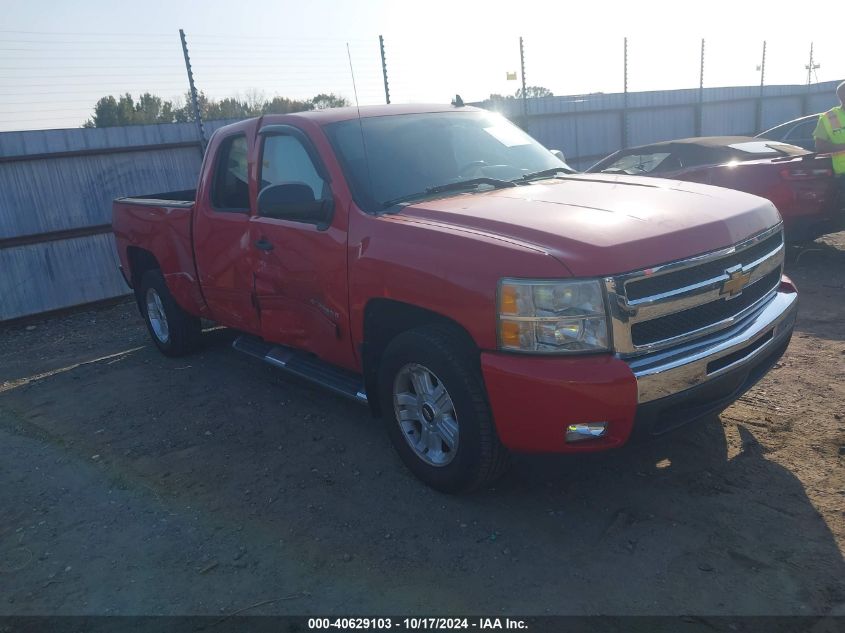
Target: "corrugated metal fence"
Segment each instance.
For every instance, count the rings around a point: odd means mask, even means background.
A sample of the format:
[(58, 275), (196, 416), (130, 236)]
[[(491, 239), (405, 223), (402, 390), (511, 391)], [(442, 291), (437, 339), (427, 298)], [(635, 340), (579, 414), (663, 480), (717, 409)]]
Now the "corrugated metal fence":
[(584, 169), (624, 146), (624, 126), (627, 120), (627, 147), (655, 142), (696, 136), (731, 135), (752, 135), (803, 115), (825, 111), (837, 104), (835, 89), (838, 82), (826, 82), (811, 85), (771, 86), (760, 87), (730, 87), (630, 93), (597, 94), (526, 99), (524, 116), (522, 100), (517, 99), (502, 100), (486, 104), (515, 120), (521, 120), (527, 130), (547, 147), (563, 151), (572, 167)]
[[(178, 124), (103, 128), (8, 132), (0, 134), (0, 321), (125, 295), (128, 290), (119, 273), (111, 231), (111, 202), (115, 197), (195, 188), (202, 156), (194, 124)], [(221, 121), (206, 126), (208, 132), (225, 123)]]
[[(117, 259), (110, 230), (111, 202), (116, 197), (195, 188), (202, 155), (193, 123), (96, 129), (53, 130), (0, 133), (0, 321), (120, 296), (128, 292), (117, 268)], [(745, 134), (754, 133), (760, 106), (762, 130), (804, 114), (826, 110), (834, 104), (835, 82), (810, 86), (766, 86), (761, 101), (759, 87), (726, 88), (635, 93), (528, 99), (526, 117), (520, 100), (499, 101), (494, 106), (508, 116), (523, 121), (528, 130), (547, 147), (564, 150), (571, 165), (582, 169), (623, 146), (623, 125), (627, 118), (629, 145), (693, 136), (700, 122), (702, 135)], [(227, 121), (205, 124), (208, 133)]]

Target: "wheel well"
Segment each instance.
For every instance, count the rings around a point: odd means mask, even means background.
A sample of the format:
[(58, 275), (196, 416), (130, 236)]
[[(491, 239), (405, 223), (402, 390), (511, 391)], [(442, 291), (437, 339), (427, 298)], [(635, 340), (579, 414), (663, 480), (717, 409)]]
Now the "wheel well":
[(389, 343), (397, 336), (403, 332), (423, 326), (436, 324), (448, 326), (463, 336), (471, 349), (477, 350), (474, 340), (464, 327), (452, 319), (430, 310), (402, 302), (388, 299), (374, 299), (369, 301), (365, 309), (364, 320), (364, 342), (362, 348), (362, 354), (365, 388), (369, 396), (368, 400), (372, 413), (377, 416), (381, 413), (377, 394), (379, 365), (382, 356)]
[(127, 248), (127, 258), (129, 265), (129, 271), (130, 279), (135, 296), (140, 308), (141, 302), (140, 293), (140, 284), (143, 276), (147, 271), (152, 270), (159, 269), (160, 265), (154, 255), (150, 252), (141, 248), (131, 246)]
[(137, 289), (143, 276), (146, 271), (161, 268), (154, 255), (150, 252), (141, 248), (131, 246), (127, 248), (127, 255), (130, 271), (130, 280), (134, 289)]

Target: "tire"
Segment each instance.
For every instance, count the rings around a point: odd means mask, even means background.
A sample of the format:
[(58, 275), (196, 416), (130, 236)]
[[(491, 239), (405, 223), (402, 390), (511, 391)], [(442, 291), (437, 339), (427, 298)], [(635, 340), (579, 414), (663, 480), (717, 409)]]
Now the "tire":
[(461, 334), (446, 326), (427, 326), (400, 334), (387, 346), (379, 367), (378, 393), (387, 433), (404, 463), (422, 481), (436, 490), (449, 493), (467, 492), (492, 482), (504, 472), (508, 464), (508, 454), (497, 435), (478, 364), (478, 352), (469, 345)]
[(147, 271), (142, 277), (138, 290), (138, 304), (153, 342), (164, 355), (174, 357), (185, 355), (195, 350), (199, 345), (201, 333), (201, 322), (199, 318), (185, 312), (174, 300), (160, 271), (156, 269)]

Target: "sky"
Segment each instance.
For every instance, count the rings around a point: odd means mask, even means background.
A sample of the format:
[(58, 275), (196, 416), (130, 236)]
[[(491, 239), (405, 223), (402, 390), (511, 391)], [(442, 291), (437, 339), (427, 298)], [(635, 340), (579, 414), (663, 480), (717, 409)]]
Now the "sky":
[(97, 98), (109, 94), (152, 92), (167, 99), (181, 99), (188, 88), (178, 29), (185, 29), (197, 87), (211, 97), (250, 96), (305, 98), (330, 91), (354, 101), (350, 57), (360, 104), (385, 102), (378, 37), (384, 36), (391, 102), (448, 102), (458, 93), (466, 101), (482, 100), (492, 93), (513, 94), (520, 82), (507, 80), (507, 72), (520, 72), (519, 37), (524, 39), (526, 84), (544, 86), (558, 95), (619, 92), (623, 87), (623, 38), (628, 37), (628, 82), (631, 91), (698, 87), (702, 37), (705, 41), (704, 86), (759, 85), (763, 40), (767, 42), (765, 84), (806, 84), (810, 42), (814, 42), (814, 82), (845, 79), (845, 55), (838, 45), (834, 20), (819, 20), (817, 11), (796, 11), (794, 4), (740, 0), (697, 3), (659, 0), (583, 2), (436, 0), (417, 2), (378, 0), (206, 0), (199, 2), (148, 0), (142, 3), (100, 0), (0, 0), (0, 130), (78, 127), (90, 116)]

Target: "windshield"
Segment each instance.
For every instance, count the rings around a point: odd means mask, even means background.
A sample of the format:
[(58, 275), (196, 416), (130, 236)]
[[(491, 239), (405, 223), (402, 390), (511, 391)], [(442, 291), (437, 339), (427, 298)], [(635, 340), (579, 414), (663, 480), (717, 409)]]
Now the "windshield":
[(658, 152), (656, 153), (641, 153), (625, 155), (619, 158), (606, 167), (601, 168), (603, 172), (620, 172), (630, 174), (643, 174), (653, 172), (660, 172), (680, 168), (677, 159), (670, 159), (671, 154), (668, 152)]
[(328, 125), (326, 131), (343, 168), (358, 206), (367, 211), (377, 212), (383, 209), (386, 202), (441, 192), (427, 191), (448, 184), (482, 178), (502, 181), (519, 179), (530, 173), (559, 167), (571, 171), (566, 165), (531, 137), (499, 115), (491, 113), (465, 111), (383, 116), (349, 120)]

